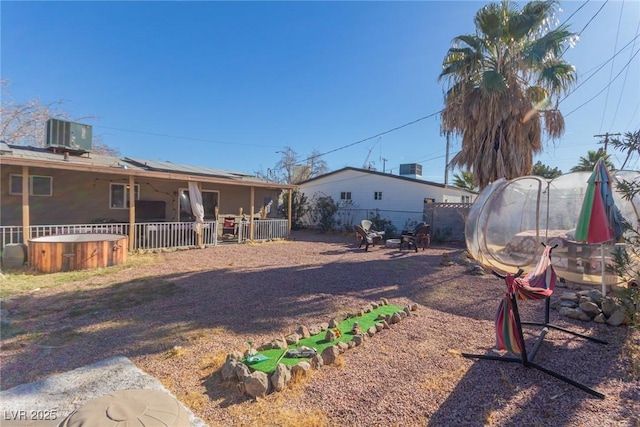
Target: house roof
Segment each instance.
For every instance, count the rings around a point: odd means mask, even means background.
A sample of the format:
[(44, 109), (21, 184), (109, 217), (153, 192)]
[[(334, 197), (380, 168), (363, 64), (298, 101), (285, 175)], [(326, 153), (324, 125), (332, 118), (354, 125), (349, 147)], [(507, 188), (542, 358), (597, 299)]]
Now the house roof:
[(286, 189), (295, 187), (294, 185), (282, 184), (265, 181), (248, 174), (217, 169), (207, 168), (176, 164), (171, 162), (129, 158), (122, 158), (95, 153), (73, 154), (66, 155), (62, 149), (50, 150), (45, 148), (15, 145), (0, 142), (0, 163), (7, 165), (14, 165), (45, 168), (95, 172), (111, 174), (140, 176), (163, 179), (187, 181), (197, 181), (238, 185)]
[(477, 192), (455, 186), (447, 185), (430, 181), (386, 173), (368, 169), (349, 167), (346, 167), (301, 182), (297, 185), (304, 185), (304, 184), (323, 179), (332, 175), (339, 174), (346, 171), (351, 171), (364, 173), (374, 175), (382, 176), (386, 178), (393, 179), (403, 180), (420, 184), (444, 188), (452, 187), (462, 191), (467, 191), (470, 193), (477, 194)]

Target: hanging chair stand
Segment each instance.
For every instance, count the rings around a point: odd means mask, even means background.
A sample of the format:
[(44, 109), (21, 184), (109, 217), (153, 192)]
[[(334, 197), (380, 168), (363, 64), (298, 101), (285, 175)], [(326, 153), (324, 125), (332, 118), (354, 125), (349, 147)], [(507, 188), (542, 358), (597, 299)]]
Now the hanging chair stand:
[[(549, 323), (550, 305), (550, 297), (545, 297), (545, 318), (544, 323), (530, 322), (521, 322), (517, 302), (517, 297), (515, 293), (510, 293), (509, 297), (512, 305), (517, 331), (518, 337), (522, 345), (520, 357), (510, 356), (500, 356), (462, 353), (462, 357), (489, 360), (494, 360), (502, 362), (513, 362), (520, 363), (524, 366), (534, 368), (565, 382), (601, 399), (605, 399), (605, 395), (588, 387), (587, 386), (565, 376), (535, 363), (533, 361), (549, 329), (554, 329), (600, 344), (608, 344), (607, 342), (599, 339), (583, 335)], [(543, 328), (536, 340), (530, 352), (527, 352), (522, 329), (522, 325), (528, 325), (539, 326)], [(494, 271), (493, 274), (501, 279), (505, 280), (507, 276), (498, 273)], [(520, 268), (514, 277), (518, 278), (525, 272)]]

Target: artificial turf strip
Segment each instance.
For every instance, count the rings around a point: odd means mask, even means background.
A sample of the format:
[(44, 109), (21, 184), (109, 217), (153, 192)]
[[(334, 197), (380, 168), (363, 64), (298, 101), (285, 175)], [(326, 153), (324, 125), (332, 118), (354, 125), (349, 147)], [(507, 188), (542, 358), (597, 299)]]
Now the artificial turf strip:
[(382, 305), (368, 313), (366, 313), (362, 316), (349, 318), (341, 322), (337, 327), (341, 332), (341, 336), (334, 341), (330, 342), (325, 341), (326, 330), (320, 333), (307, 338), (301, 339), (298, 344), (290, 346), (286, 350), (276, 349), (260, 351), (257, 353), (269, 358), (266, 360), (252, 364), (248, 364), (252, 369), (264, 372), (268, 374), (274, 371), (279, 363), (292, 366), (302, 361), (307, 361), (311, 358), (291, 358), (285, 357), (279, 358), (289, 349), (296, 349), (304, 346), (316, 349), (319, 355), (326, 348), (335, 345), (340, 341), (347, 342), (352, 340), (353, 336), (351, 332), (355, 322), (359, 323), (361, 333), (365, 333), (372, 326), (382, 321), (377, 320), (378, 315), (391, 315), (396, 312), (403, 310), (403, 307), (392, 305)]

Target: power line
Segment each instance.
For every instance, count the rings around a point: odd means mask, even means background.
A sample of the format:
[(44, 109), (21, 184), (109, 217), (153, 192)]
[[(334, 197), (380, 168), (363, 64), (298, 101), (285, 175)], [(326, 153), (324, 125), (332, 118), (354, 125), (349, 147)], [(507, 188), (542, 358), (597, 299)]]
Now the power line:
[(208, 142), (219, 144), (235, 145), (242, 146), (264, 147), (273, 148), (279, 148), (282, 146), (270, 145), (251, 144), (245, 143), (240, 143), (216, 140), (203, 138), (179, 136), (143, 131), (111, 127), (99, 125), (93, 125), (93, 127), (100, 128), (115, 130), (126, 132), (142, 134), (153, 136), (169, 138), (195, 141)]
[[(624, 9), (624, 0), (623, 1), (621, 7), (615, 41), (613, 51), (615, 55), (616, 51), (622, 18), (622, 13)], [(609, 97), (610, 87), (608, 87), (606, 93), (602, 117), (601, 121), (600, 130), (601, 132), (603, 126)], [(609, 79), (610, 81), (613, 74), (615, 61), (614, 59), (611, 63), (611, 67)], [(605, 151), (606, 153), (606, 148)]]
[(579, 106), (563, 116), (567, 117), (568, 116), (590, 102), (596, 98), (610, 86), (631, 63), (632, 61), (639, 52), (640, 54), (640, 50), (637, 50), (630, 59), (615, 77), (611, 80), (609, 82), (604, 88), (591, 98)]

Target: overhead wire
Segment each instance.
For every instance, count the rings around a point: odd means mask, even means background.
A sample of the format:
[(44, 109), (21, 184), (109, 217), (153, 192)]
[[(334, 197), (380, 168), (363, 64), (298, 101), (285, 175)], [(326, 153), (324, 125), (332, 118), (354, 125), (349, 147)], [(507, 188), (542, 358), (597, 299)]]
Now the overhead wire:
[[(617, 47), (621, 24), (622, 18), (622, 14), (624, 10), (624, 0), (622, 0), (617, 30), (614, 44), (613, 53), (615, 54)], [(606, 114), (608, 101), (610, 90), (610, 86), (608, 86), (606, 93), (605, 101), (603, 105), (603, 110), (601, 122), (599, 130), (601, 134)], [(610, 82), (614, 71), (615, 59), (611, 61), (611, 68), (609, 78)]]

